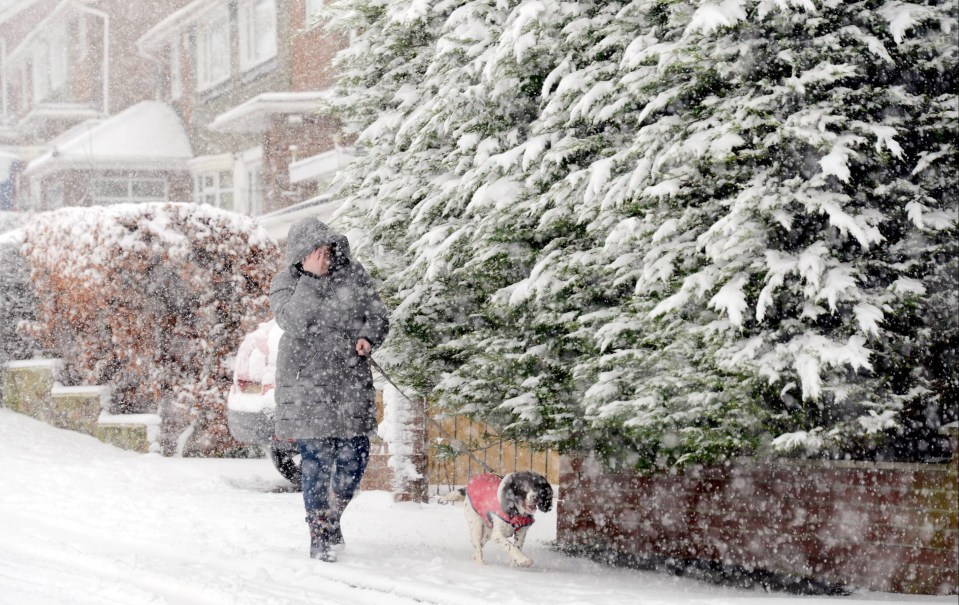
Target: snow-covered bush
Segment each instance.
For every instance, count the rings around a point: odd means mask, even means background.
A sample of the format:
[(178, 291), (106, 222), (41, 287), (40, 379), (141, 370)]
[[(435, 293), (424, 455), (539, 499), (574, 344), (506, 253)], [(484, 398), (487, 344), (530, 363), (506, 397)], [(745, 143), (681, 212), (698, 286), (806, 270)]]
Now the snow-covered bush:
[[(8, 361), (35, 357), (40, 353), (36, 342), (18, 328), (35, 320), (37, 302), (32, 290), (29, 266), (20, 252), (23, 238), (22, 224), (25, 219), (19, 214), (4, 212), (0, 214), (0, 365)], [(0, 385), (0, 401), (2, 401), (2, 385)]]
[(933, 351), (954, 351), (956, 340), (957, 150), (957, 5), (945, 2), (782, 0), (567, 2), (556, 0), (332, 0), (323, 15), (333, 30), (352, 33), (353, 43), (338, 56), (342, 73), (334, 105), (367, 154), (340, 179), (340, 191), (350, 202), (341, 220), (384, 279), (394, 310), (393, 369), (456, 411), (475, 414), (512, 435), (563, 448), (588, 449), (639, 467), (710, 459), (769, 448), (783, 452), (862, 455), (893, 431), (921, 434), (908, 448), (917, 448), (953, 410), (945, 397), (955, 394), (956, 367), (942, 368)]
[(24, 251), (30, 263), (39, 305), (36, 333), (66, 360), (67, 374), (64, 380), (111, 386), (113, 413), (159, 412), (163, 423), (161, 442), (167, 455), (176, 450), (177, 439), (192, 425), (192, 436), (188, 454), (218, 455), (236, 446), (226, 427), (225, 395), (231, 384), (231, 357), (244, 334), (268, 313), (268, 285), (276, 266), (278, 247), (251, 218), (202, 205), (166, 203), (66, 209), (39, 215), (25, 229)]

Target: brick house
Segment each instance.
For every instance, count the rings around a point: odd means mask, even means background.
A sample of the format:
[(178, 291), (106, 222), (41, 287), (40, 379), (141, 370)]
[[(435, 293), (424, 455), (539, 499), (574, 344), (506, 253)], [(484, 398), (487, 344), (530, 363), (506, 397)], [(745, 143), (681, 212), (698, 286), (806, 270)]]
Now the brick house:
[[(0, 118), (0, 150), (17, 158), (0, 169), (8, 178), (4, 205), (17, 210), (44, 210), (70, 205), (161, 199), (189, 199), (189, 177), (182, 147), (187, 140), (182, 124), (150, 105), (131, 112), (133, 106), (151, 98), (154, 87), (153, 66), (137, 53), (136, 40), (162, 15), (183, 5), (186, 0), (142, 0), (133, 12), (124, 0), (21, 0), (7, 5), (0, 15), (0, 43), (2, 114)], [(155, 138), (144, 126), (149, 115), (161, 118), (156, 128), (162, 127), (165, 139), (174, 139), (170, 145), (149, 149), (146, 155), (117, 134), (134, 131), (142, 140)], [(168, 158), (159, 153), (167, 148), (177, 152)]]
[[(337, 123), (316, 111), (332, 79), (331, 57), (340, 44), (311, 23), (309, 16), (318, 3), (305, 0), (195, 0), (157, 23), (138, 40), (139, 52), (157, 64), (157, 99), (173, 107), (186, 123), (194, 154), (189, 163), (195, 201), (254, 215), (267, 215), (263, 223), (270, 227), (272, 214), (285, 217), (281, 223), (298, 214), (289, 208), (305, 202), (302, 211), (322, 214), (325, 209), (316, 207), (324, 200), (317, 197), (324, 183), (348, 156), (339, 146)], [(285, 237), (285, 228), (271, 230), (274, 237)]]
[(316, 111), (333, 78), (331, 60), (342, 41), (328, 35), (310, 19), (322, 2), (315, 0), (144, 0), (132, 11), (128, 2), (117, 0), (22, 0), (0, 12), (3, 110), (0, 122), (0, 176), (7, 177), (4, 206), (19, 210), (44, 210), (65, 206), (161, 200), (195, 201), (253, 215), (266, 215), (263, 222), (275, 237), (283, 238), (287, 224), (304, 213), (328, 215), (332, 208), (320, 194), (326, 181), (352, 157), (340, 144), (336, 122)]

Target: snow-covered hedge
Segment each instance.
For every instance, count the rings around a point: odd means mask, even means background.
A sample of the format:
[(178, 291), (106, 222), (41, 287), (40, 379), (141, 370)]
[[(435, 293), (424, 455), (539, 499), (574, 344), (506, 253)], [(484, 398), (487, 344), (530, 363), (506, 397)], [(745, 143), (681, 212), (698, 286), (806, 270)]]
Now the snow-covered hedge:
[(955, 412), (956, 367), (944, 367), (934, 351), (955, 355), (957, 268), (957, 6), (955, 2), (800, 0), (663, 1), (457, 0), (331, 0), (324, 14), (332, 29), (353, 34), (353, 43), (337, 58), (343, 74), (333, 104), (366, 152), (339, 183), (351, 209), (340, 219), (385, 280), (394, 311), (393, 370), (456, 411), (474, 413), (511, 434), (545, 445), (588, 450), (641, 467), (710, 459), (769, 448), (783, 452), (867, 455), (888, 434), (912, 435), (892, 442), (916, 453), (930, 447), (938, 424)]
[[(41, 353), (35, 340), (22, 331), (20, 327), (35, 320), (37, 305), (37, 301), (31, 286), (29, 266), (20, 251), (23, 239), (23, 231), (21, 227), (25, 219), (21, 214), (3, 211), (0, 215), (0, 365), (8, 361), (30, 358)], [(2, 391), (0, 391), (0, 401), (2, 401)]]
[(163, 423), (161, 441), (165, 454), (175, 452), (178, 439), (192, 434), (186, 453), (218, 455), (236, 446), (225, 424), (225, 397), (231, 382), (231, 358), (243, 336), (268, 314), (268, 284), (275, 270), (278, 247), (251, 218), (202, 205), (165, 203), (65, 209), (39, 215), (25, 228), (24, 252), (31, 265), (34, 285), (40, 303), (35, 333), (66, 360), (68, 381), (111, 386), (113, 413), (159, 412)]

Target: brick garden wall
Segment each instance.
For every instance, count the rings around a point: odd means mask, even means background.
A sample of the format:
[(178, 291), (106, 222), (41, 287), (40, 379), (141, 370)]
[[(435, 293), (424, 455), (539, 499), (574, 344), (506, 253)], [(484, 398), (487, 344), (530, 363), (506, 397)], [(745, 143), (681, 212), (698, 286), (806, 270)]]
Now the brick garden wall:
[(925, 594), (957, 594), (957, 460), (948, 465), (793, 461), (769, 462), (737, 461), (725, 467), (694, 467), (681, 474), (649, 476), (605, 473), (584, 460), (562, 459), (557, 534), (559, 546), (575, 550), (582, 547), (639, 558), (665, 558), (706, 561), (803, 577), (853, 588)]

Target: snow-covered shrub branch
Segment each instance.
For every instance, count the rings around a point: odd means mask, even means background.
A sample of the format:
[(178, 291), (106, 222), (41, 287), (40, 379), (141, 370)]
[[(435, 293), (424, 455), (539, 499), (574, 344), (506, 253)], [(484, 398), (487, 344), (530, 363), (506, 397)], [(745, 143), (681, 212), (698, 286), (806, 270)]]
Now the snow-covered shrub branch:
[(926, 440), (950, 412), (946, 398), (956, 396), (956, 376), (933, 356), (956, 349), (957, 215), (957, 6), (953, 3), (738, 0), (727, 2), (664, 1), (452, 0), (416, 3), (337, 0), (324, 13), (333, 30), (354, 35), (355, 43), (338, 58), (343, 75), (334, 104), (367, 153), (339, 184), (351, 208), (342, 218), (384, 279), (394, 310), (393, 369), (456, 411), (475, 414), (512, 435), (563, 448), (590, 449), (638, 466), (705, 460), (767, 447), (863, 455), (879, 436), (898, 430)]
[(111, 386), (113, 413), (159, 412), (163, 423), (162, 444), (166, 453), (171, 453), (182, 430), (195, 422), (192, 452), (212, 456), (236, 446), (225, 424), (225, 395), (231, 379), (230, 359), (243, 336), (268, 314), (267, 288), (275, 268), (279, 248), (251, 218), (202, 205), (169, 203), (64, 209), (36, 216), (25, 230), (24, 252), (32, 267), (33, 284), (40, 303), (36, 333), (65, 359), (70, 380)]

